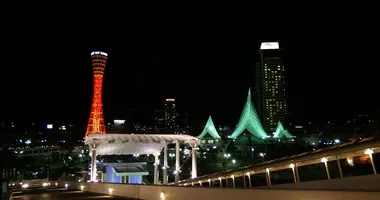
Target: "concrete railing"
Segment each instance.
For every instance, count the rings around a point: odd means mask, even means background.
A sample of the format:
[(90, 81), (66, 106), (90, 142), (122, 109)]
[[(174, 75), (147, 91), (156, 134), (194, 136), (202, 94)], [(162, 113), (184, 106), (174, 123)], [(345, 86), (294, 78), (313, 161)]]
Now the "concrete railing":
[(318, 190), (311, 190), (273, 189), (275, 188), (268, 189), (264, 188), (260, 189), (248, 188), (229, 188), (195, 187), (160, 186), (154, 185), (136, 185), (120, 184), (98, 183), (68, 183), (68, 189), (73, 189), (82, 190), (85, 192), (90, 192), (138, 199), (151, 200), (184, 200), (182, 199), (213, 200), (235, 199), (244, 200), (249, 200), (253, 199), (258, 200), (279, 199), (284, 200), (306, 199), (311, 200), (355, 200), (359, 199), (372, 200), (380, 200), (380, 192), (356, 191), (340, 191)]
[(355, 191), (380, 192), (380, 175), (368, 175), (364, 176), (358, 176), (333, 179), (327, 180), (323, 180), (303, 182), (297, 183), (283, 184), (268, 186), (256, 187), (259, 188), (282, 189), (303, 190), (324, 190), (347, 191)]

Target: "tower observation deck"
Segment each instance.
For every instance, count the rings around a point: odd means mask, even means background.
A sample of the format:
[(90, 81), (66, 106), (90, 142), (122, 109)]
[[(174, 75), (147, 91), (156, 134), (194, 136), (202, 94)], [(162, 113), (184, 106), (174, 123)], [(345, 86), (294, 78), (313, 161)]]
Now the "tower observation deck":
[(87, 127), (85, 138), (90, 134), (106, 134), (104, 122), (103, 110), (102, 97), (102, 93), (103, 77), (106, 64), (108, 55), (104, 52), (99, 51), (95, 51), (91, 53), (92, 65), (93, 69), (94, 83), (93, 98), (92, 102), (90, 115)]

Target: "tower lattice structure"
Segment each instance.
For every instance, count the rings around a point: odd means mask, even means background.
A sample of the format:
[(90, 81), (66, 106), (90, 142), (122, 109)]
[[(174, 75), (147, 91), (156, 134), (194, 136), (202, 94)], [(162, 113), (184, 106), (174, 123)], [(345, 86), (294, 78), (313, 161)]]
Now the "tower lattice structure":
[(90, 134), (106, 134), (106, 130), (105, 128), (103, 112), (102, 95), (103, 77), (107, 59), (107, 53), (98, 51), (91, 52), (92, 65), (93, 69), (94, 83), (93, 98), (92, 102), (90, 115), (87, 127), (85, 138)]

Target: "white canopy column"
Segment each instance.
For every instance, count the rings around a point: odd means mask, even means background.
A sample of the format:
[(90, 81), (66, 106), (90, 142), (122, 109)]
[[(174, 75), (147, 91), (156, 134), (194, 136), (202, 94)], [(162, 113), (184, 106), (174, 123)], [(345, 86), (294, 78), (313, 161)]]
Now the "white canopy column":
[(99, 145), (99, 143), (93, 143), (91, 146), (91, 153), (92, 151), (91, 158), (91, 170), (90, 175), (91, 173), (90, 181), (93, 182), (97, 182), (97, 171), (96, 162), (97, 152), (97, 148)]
[(96, 152), (96, 148), (93, 148), (92, 150), (91, 165), (91, 182), (96, 182), (97, 169), (96, 164), (96, 156), (97, 156)]
[(159, 159), (159, 155), (161, 154), (154, 154), (155, 159), (154, 168), (154, 183), (155, 185), (158, 184), (159, 172), (158, 173)]
[(163, 184), (167, 184), (168, 182), (168, 174), (167, 176), (168, 162), (167, 147), (166, 145), (164, 148), (164, 159), (163, 174)]
[(192, 150), (192, 178), (196, 178), (197, 176), (197, 157), (196, 152), (197, 148), (193, 147)]
[(191, 168), (192, 172), (192, 178), (196, 178), (197, 176), (197, 153), (196, 155), (197, 147), (197, 142), (193, 141), (195, 142), (189, 142), (189, 144), (192, 148), (192, 170)]
[(175, 141), (176, 147), (176, 156), (175, 154), (176, 158), (175, 173), (175, 182), (178, 182), (180, 179), (180, 154), (179, 147), (180, 149), (180, 144), (178, 140)]

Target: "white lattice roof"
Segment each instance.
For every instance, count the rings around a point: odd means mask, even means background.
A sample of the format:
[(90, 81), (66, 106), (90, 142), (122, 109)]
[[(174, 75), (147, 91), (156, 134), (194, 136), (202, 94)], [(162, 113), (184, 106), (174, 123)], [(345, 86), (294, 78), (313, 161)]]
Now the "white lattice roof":
[(96, 146), (97, 151), (97, 155), (118, 155), (141, 154), (159, 154), (166, 145), (180, 141), (178, 142), (188, 144), (193, 147), (200, 145), (199, 144), (199, 140), (195, 137), (188, 135), (166, 134), (114, 134), (89, 134), (87, 138), (87, 142), (91, 149)]

